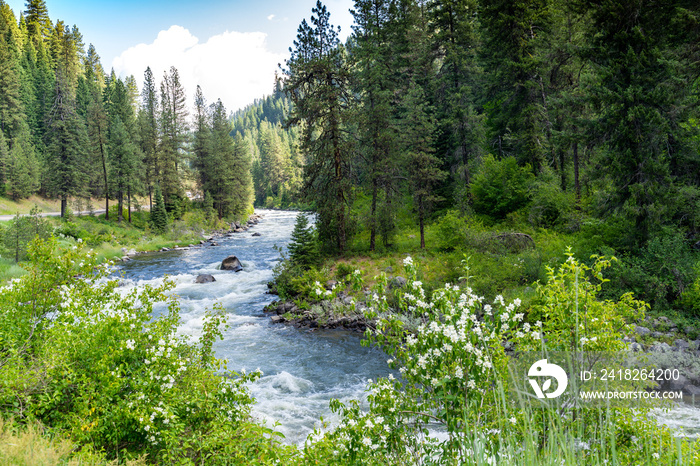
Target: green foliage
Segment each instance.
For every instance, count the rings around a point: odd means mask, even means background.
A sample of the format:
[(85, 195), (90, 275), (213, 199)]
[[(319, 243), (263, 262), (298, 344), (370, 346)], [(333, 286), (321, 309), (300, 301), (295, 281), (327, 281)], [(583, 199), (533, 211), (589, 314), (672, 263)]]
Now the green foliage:
[(631, 291), (645, 300), (656, 310), (667, 310), (680, 299), (685, 289), (690, 286), (696, 276), (694, 270), (697, 254), (690, 249), (685, 239), (677, 232), (655, 235), (638, 254), (624, 257), (617, 266), (612, 269), (612, 282), (605, 289), (606, 295), (616, 297), (627, 291)]
[(624, 293), (616, 303), (610, 300), (600, 301), (597, 296), (608, 279), (603, 278), (603, 270), (610, 267), (614, 258), (610, 259), (594, 256), (595, 263), (590, 267), (575, 260), (569, 248), (566, 260), (557, 270), (547, 266), (548, 274), (547, 284), (538, 284), (537, 294), (528, 317), (541, 323), (542, 332), (547, 336), (546, 347), (553, 351), (620, 351), (627, 347), (622, 338), (632, 332), (631, 324), (643, 318), (647, 304), (633, 298), (633, 292)]
[(348, 105), (350, 98), (350, 68), (338, 36), (338, 29), (330, 23), (330, 14), (322, 2), (318, 1), (312, 11), (311, 26), (305, 19), (299, 26), (295, 43), (284, 71), (287, 76), (285, 91), (295, 105), (289, 122), (301, 124), (300, 148), (307, 154), (303, 192), (306, 200), (314, 204), (318, 217), (317, 227), (320, 242), (328, 250), (345, 251), (350, 237), (349, 207), (351, 202), (351, 189), (350, 168), (352, 151), (350, 150), (351, 139), (345, 129), (349, 118)]
[[(248, 413), (253, 402), (244, 385), (259, 377), (259, 373), (237, 374), (226, 369), (225, 363), (213, 357), (212, 344), (220, 338), (225, 315), (220, 306), (207, 313), (201, 336), (195, 344), (177, 334), (179, 321), (177, 301), (166, 296), (173, 285), (170, 281), (158, 287), (147, 286), (126, 294), (117, 292), (118, 280), (105, 280), (108, 268), (96, 266), (94, 252), (85, 253), (80, 245), (68, 250), (57, 250), (56, 240), (37, 241), (30, 248), (31, 263), (27, 275), (14, 281), (0, 292), (0, 411), (17, 419), (37, 419), (51, 428), (69, 435), (76, 444), (104, 451), (109, 458), (132, 458), (145, 453), (153, 463), (199, 463), (205, 458), (216, 458), (215, 465), (242, 462), (252, 452), (263, 462), (281, 459), (289, 452), (269, 437), (271, 430), (251, 424)], [(166, 311), (154, 318), (153, 308), (161, 302), (167, 306)]]
[[(569, 335), (580, 322), (581, 343), (574, 343), (592, 350), (616, 350), (625, 344), (619, 338), (627, 329), (627, 319), (639, 317), (645, 305), (629, 296), (618, 302), (598, 302), (595, 297), (603, 280), (601, 273), (610, 263), (602, 258), (590, 269), (570, 257), (538, 290), (539, 302), (530, 309), (521, 310), (522, 302), (516, 298), (509, 304), (499, 295), (492, 303), (474, 294), (468, 286), (446, 284), (429, 295), (417, 278), (418, 268), (409, 256), (403, 262), (408, 283), (404, 288), (388, 292), (385, 278), (377, 277), (366, 315), (376, 326), (367, 330), (368, 344), (379, 344), (389, 356), (388, 364), (399, 371), (401, 378), (389, 377), (370, 382), (366, 408), (356, 401), (346, 402), (333, 400), (331, 409), (342, 416), (339, 427), (329, 432), (318, 429), (308, 439), (304, 452), (304, 459), (322, 464), (415, 464), (415, 458), (431, 458), (430, 464), (517, 464), (534, 465), (559, 464), (606, 464), (616, 458), (626, 464), (657, 464), (660, 457), (667, 461), (680, 458), (693, 461), (698, 457), (698, 446), (692, 442), (677, 442), (670, 431), (626, 408), (560, 407), (561, 411), (534, 406), (508, 395), (510, 356), (505, 353), (502, 342), (508, 340), (523, 348), (561, 349), (570, 345)], [(406, 325), (411, 318), (420, 322), (413, 331)], [(466, 266), (463, 277), (469, 284), (471, 270)], [(429, 435), (429, 428), (441, 430), (442, 436)], [(543, 322), (535, 322), (528, 317), (542, 316)], [(581, 321), (575, 322), (577, 304)]]
[(515, 159), (511, 157), (507, 157), (500, 161), (495, 159), (492, 155), (487, 155), (484, 160), (480, 172), (476, 175), (471, 187), (471, 191), (473, 198), (473, 207), (476, 212), (490, 216), (496, 219), (503, 219), (508, 214), (525, 206), (529, 200), (530, 186), (532, 179), (531, 169), (527, 166), (519, 167)]
[(168, 224), (168, 217), (160, 187), (156, 185), (155, 191), (153, 208), (150, 213), (150, 221), (154, 230), (160, 233), (165, 232)]
[(531, 201), (529, 207), (529, 214), (528, 219), (531, 224), (541, 227), (553, 227), (567, 220), (574, 207), (574, 193), (569, 193), (562, 191), (561, 187), (554, 175), (550, 170), (545, 170), (531, 188)]
[(21, 215), (17, 214), (9, 223), (2, 233), (2, 238), (5, 249), (9, 251), (16, 263), (25, 258), (28, 244), (36, 237), (45, 238), (50, 234), (51, 229), (47, 221), (40, 216), (40, 211), (37, 206), (34, 206), (28, 215)]
[(318, 243), (314, 228), (309, 226), (307, 214), (303, 213), (297, 214), (295, 225), (288, 245), (289, 257), (292, 264), (301, 268), (307, 268), (318, 264), (319, 260)]

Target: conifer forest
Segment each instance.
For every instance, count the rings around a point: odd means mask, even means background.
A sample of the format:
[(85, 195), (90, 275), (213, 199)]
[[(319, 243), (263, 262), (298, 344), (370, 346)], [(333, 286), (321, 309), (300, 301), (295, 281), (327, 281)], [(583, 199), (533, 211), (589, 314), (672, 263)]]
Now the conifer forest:
[[(175, 65), (158, 77), (149, 65), (138, 75), (120, 75), (103, 64), (98, 50), (69, 18), (50, 18), (51, 0), (28, 0), (22, 12), (0, 1), (0, 214), (41, 202), (58, 211), (53, 219), (43, 218), (36, 205), (0, 225), (0, 464), (56, 464), (577, 465), (700, 464), (700, 422), (694, 396), (700, 395), (700, 4), (697, 0), (353, 0), (351, 32), (337, 27), (329, 4), (312, 0), (266, 93), (243, 108), (226, 108), (221, 100), (207, 101), (203, 87), (186, 89)], [(596, 404), (571, 393), (557, 376), (538, 386), (531, 371), (513, 377), (514, 367), (532, 354), (549, 369), (554, 354), (593, 354), (621, 357), (626, 368), (605, 379), (607, 392), (644, 393), (645, 402)], [(331, 374), (340, 367), (377, 372), (343, 374), (337, 385), (310, 379), (314, 370), (293, 371), (298, 358), (319, 342), (332, 341), (319, 358)], [(247, 370), (236, 360), (247, 348), (264, 355), (263, 364), (286, 353), (290, 366), (271, 374)], [(296, 411), (308, 389), (308, 400), (328, 396), (322, 412)], [(236, 340), (238, 332), (267, 332), (249, 345)], [(684, 403), (654, 403), (669, 393), (682, 394)], [(358, 382), (357, 400), (335, 388)], [(288, 398), (274, 405), (260, 386)], [(220, 260), (235, 253), (236, 270), (228, 271)], [(294, 339), (270, 349), (261, 345), (289, 335)], [(284, 416), (311, 419), (301, 426)], [(592, 365), (576, 373), (598, 375)]]

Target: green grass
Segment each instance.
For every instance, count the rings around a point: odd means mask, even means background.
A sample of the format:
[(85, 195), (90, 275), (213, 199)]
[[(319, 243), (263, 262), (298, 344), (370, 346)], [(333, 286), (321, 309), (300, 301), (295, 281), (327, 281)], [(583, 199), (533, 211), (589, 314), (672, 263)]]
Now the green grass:
[[(120, 461), (107, 461), (102, 455), (91, 452), (87, 449), (82, 449), (78, 452), (75, 445), (69, 440), (57, 437), (52, 438), (43, 426), (38, 423), (31, 423), (27, 425), (19, 425), (13, 422), (8, 422), (0, 418), (0, 466), (112, 466), (116, 466)], [(142, 466), (147, 465), (144, 458), (136, 460), (128, 460), (122, 464), (133, 466)]]
[(14, 215), (18, 213), (23, 214), (27, 214), (35, 205), (43, 212), (55, 212), (60, 211), (60, 201), (47, 199), (37, 196), (31, 196), (30, 198), (17, 201), (14, 201), (8, 198), (0, 197), (0, 215)]

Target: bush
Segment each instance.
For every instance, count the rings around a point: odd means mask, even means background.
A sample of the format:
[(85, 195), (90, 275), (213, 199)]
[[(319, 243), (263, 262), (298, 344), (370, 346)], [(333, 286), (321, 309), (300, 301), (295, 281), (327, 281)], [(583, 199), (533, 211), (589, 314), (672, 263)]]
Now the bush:
[[(645, 305), (628, 295), (620, 302), (602, 302), (595, 300), (608, 262), (601, 257), (591, 269), (570, 257), (560, 268), (550, 270), (550, 282), (538, 288), (539, 302), (530, 313), (543, 319), (540, 323), (527, 321), (518, 298), (507, 304), (500, 295), (491, 303), (474, 294), (470, 288), (447, 284), (429, 297), (416, 277), (417, 269), (410, 257), (404, 261), (408, 285), (396, 292), (396, 308), (390, 308), (385, 295), (385, 281), (379, 280), (365, 317), (377, 325), (366, 332), (369, 344), (378, 343), (389, 356), (388, 363), (402, 374), (401, 381), (392, 375), (369, 384), (368, 409), (363, 409), (359, 402), (332, 401), (332, 409), (342, 416), (339, 427), (331, 432), (315, 431), (305, 446), (304, 459), (313, 464), (415, 464), (417, 459), (429, 459), (428, 464), (443, 465), (524, 464), (654, 464), (693, 463), (698, 457), (697, 443), (679, 442), (668, 429), (658, 427), (639, 410), (613, 406), (595, 407), (562, 405), (552, 410), (517, 401), (506, 395), (509, 373), (503, 342), (507, 340), (516, 344), (516, 348), (553, 349), (571, 348), (570, 336), (577, 332), (574, 316), (577, 305), (584, 325), (578, 331), (578, 336), (591, 342), (584, 345), (589, 350), (618, 349), (624, 344), (620, 339), (629, 318), (637, 318)], [(406, 330), (407, 315), (420, 322), (415, 333)]]
[(534, 184), (532, 191), (531, 202), (529, 208), (529, 222), (533, 225), (543, 227), (552, 227), (564, 220), (573, 209), (575, 202), (574, 194), (562, 191), (559, 181), (551, 170), (545, 170)]
[(508, 157), (499, 161), (494, 159), (493, 155), (488, 155), (484, 160), (482, 167), (473, 180), (471, 187), (471, 191), (473, 198), (473, 207), (475, 212), (489, 216), (495, 219), (504, 219), (508, 214), (521, 208), (529, 202), (529, 191), (533, 176), (530, 166), (519, 167), (514, 157)]
[[(218, 306), (207, 314), (201, 336), (195, 344), (177, 333), (179, 322), (179, 303), (166, 295), (174, 285), (168, 281), (157, 287), (146, 286), (128, 293), (118, 293), (118, 280), (106, 280), (108, 268), (96, 266), (94, 253), (84, 253), (80, 244), (69, 250), (57, 250), (56, 240), (34, 242), (30, 249), (31, 264), (27, 274), (0, 291), (0, 413), (18, 420), (35, 419), (55, 430), (66, 434), (79, 446), (90, 446), (112, 458), (133, 458), (145, 453), (151, 461), (163, 464), (201, 463), (205, 458), (212, 464), (242, 463), (252, 454), (261, 462), (285, 456), (287, 450), (268, 438), (272, 431), (253, 424), (249, 416), (252, 400), (244, 384), (256, 379), (260, 373), (238, 374), (226, 370), (224, 363), (213, 356), (212, 344), (221, 337), (221, 324), (226, 320), (223, 310)], [(161, 303), (167, 306), (164, 312), (154, 317), (153, 308)]]
[(686, 288), (692, 285), (695, 275), (694, 267), (696, 260), (696, 254), (691, 250), (680, 232), (668, 232), (664, 234), (653, 237), (637, 255), (624, 257), (612, 270), (610, 283), (605, 289), (605, 296), (616, 298), (626, 291), (630, 290), (649, 303), (654, 310), (667, 310), (677, 303), (681, 302), (681, 297)]

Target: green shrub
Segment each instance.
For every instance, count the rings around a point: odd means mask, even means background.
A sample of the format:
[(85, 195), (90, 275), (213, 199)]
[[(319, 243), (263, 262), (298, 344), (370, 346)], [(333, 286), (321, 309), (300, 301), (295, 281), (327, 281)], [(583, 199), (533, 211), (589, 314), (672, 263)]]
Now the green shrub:
[(533, 177), (530, 166), (519, 167), (514, 157), (507, 157), (499, 161), (490, 154), (484, 158), (482, 166), (472, 182), (471, 191), (473, 198), (473, 207), (475, 212), (489, 216), (495, 219), (504, 219), (506, 215), (525, 206), (529, 200), (529, 192)]
[(654, 310), (667, 310), (680, 301), (681, 296), (687, 287), (691, 286), (695, 277), (694, 268), (697, 254), (692, 251), (681, 233), (677, 231), (667, 233), (653, 237), (638, 254), (626, 256), (611, 269), (611, 283), (605, 287), (605, 296), (615, 298), (627, 291), (631, 291), (649, 303)]
[[(570, 335), (578, 335), (590, 350), (618, 350), (625, 344), (620, 340), (630, 318), (638, 318), (644, 304), (627, 295), (621, 302), (596, 301), (603, 270), (610, 264), (601, 257), (591, 269), (570, 257), (560, 268), (550, 270), (550, 282), (538, 288), (538, 303), (531, 313), (543, 322), (527, 321), (519, 298), (508, 303), (500, 296), (488, 303), (468, 287), (446, 284), (428, 296), (417, 276), (417, 267), (409, 256), (404, 262), (407, 286), (395, 292), (394, 309), (386, 297), (386, 281), (380, 279), (371, 296), (366, 318), (377, 323), (366, 332), (369, 344), (379, 344), (389, 357), (388, 364), (402, 373), (400, 380), (392, 375), (370, 382), (366, 409), (358, 401), (343, 403), (334, 399), (331, 408), (342, 416), (338, 429), (328, 432), (315, 431), (305, 446), (304, 458), (310, 464), (416, 464), (416, 460), (430, 458), (429, 465), (474, 465), (497, 464), (521, 465), (586, 464), (696, 464), (699, 446), (693, 441), (679, 442), (671, 432), (645, 417), (642, 410), (608, 406), (602, 408), (560, 405), (557, 409), (548, 409), (515, 399), (506, 394), (510, 377), (503, 342), (507, 340), (516, 344), (516, 348), (571, 348)], [(440, 430), (441, 436), (427, 436), (429, 428)], [(584, 325), (577, 331), (576, 309)], [(410, 320), (417, 323), (414, 333), (408, 330)]]
[[(252, 454), (259, 462), (272, 461), (286, 455), (287, 450), (270, 438), (271, 430), (252, 424), (249, 414), (253, 401), (244, 385), (260, 376), (258, 372), (246, 375), (228, 371), (224, 363), (213, 356), (212, 344), (220, 337), (225, 315), (223, 309), (216, 307), (206, 315), (201, 337), (193, 343), (178, 335), (179, 305), (168, 293), (174, 285), (169, 281), (158, 287), (146, 286), (128, 293), (117, 292), (118, 280), (106, 280), (107, 269), (96, 265), (94, 253), (85, 254), (80, 244), (67, 250), (57, 250), (55, 240), (35, 242), (30, 248), (31, 263), (28, 273), (0, 291), (0, 413), (18, 420), (36, 419), (55, 431), (68, 435), (79, 447), (86, 446), (105, 453), (110, 458), (133, 458), (146, 453), (150, 461), (160, 464), (200, 464), (206, 459), (209, 464), (242, 464)], [(154, 317), (153, 310), (160, 302), (166, 305), (165, 311)]]
[(562, 191), (559, 181), (554, 173), (550, 170), (544, 170), (533, 185), (528, 220), (533, 225), (543, 227), (552, 227), (566, 219), (573, 209), (575, 202), (574, 194)]

